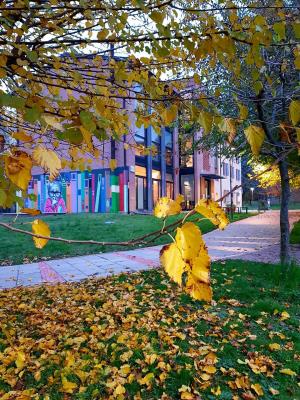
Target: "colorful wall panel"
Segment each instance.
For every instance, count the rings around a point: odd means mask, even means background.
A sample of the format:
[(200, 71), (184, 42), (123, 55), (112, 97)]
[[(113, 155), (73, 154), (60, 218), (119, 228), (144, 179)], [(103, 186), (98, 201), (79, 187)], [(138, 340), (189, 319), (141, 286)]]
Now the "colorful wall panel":
[(123, 168), (118, 168), (113, 172), (106, 169), (80, 172), (78, 171), (64, 172), (55, 180), (51, 182), (48, 175), (43, 174), (34, 176), (28, 187), (28, 194), (35, 194), (35, 199), (27, 199), (26, 206), (32, 208), (38, 208), (44, 213), (70, 213), (93, 212), (98, 213), (113, 212), (128, 212), (128, 171)]

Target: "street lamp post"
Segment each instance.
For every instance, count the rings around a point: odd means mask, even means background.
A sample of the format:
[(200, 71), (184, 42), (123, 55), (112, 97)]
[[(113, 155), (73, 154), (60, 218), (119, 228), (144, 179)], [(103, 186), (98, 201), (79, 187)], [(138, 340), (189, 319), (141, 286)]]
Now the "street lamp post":
[(250, 205), (252, 205), (253, 199), (254, 187), (252, 187), (250, 188), (251, 192), (251, 198)]

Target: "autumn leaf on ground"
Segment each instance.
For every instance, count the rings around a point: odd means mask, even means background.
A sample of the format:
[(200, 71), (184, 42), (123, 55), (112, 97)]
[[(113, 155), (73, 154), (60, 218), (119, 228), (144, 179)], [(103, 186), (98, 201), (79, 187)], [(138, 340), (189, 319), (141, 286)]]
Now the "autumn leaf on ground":
[(286, 369), (281, 369), (279, 372), (282, 374), (290, 375), (291, 376), (295, 376), (297, 375), (296, 372), (295, 372), (288, 368), (284, 368)]
[(59, 171), (60, 171), (62, 167), (60, 158), (57, 155), (53, 150), (47, 149), (44, 146), (40, 145), (34, 149), (32, 156), (35, 163), (40, 166), (47, 172), (50, 174), (49, 179), (53, 180), (59, 175)]
[(31, 174), (32, 162), (31, 158), (26, 152), (17, 150), (13, 151), (11, 155), (6, 155), (4, 159), (5, 159), (5, 171), (8, 178), (17, 186), (21, 189), (26, 190), (29, 182), (31, 178)]
[[(50, 237), (51, 232), (49, 227), (47, 223), (41, 220), (37, 219), (32, 222), (32, 229), (33, 233), (44, 236)], [(33, 236), (33, 240), (36, 248), (42, 249), (47, 243), (49, 239), (40, 238)]]

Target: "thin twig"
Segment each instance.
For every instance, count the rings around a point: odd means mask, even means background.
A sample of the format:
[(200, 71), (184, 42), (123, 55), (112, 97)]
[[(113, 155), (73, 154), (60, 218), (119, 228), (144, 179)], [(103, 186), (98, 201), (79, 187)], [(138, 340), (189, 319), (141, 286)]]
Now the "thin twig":
[[(185, 222), (187, 218), (197, 213), (194, 208), (193, 210), (189, 211), (185, 216), (174, 222), (168, 225), (164, 226), (163, 230), (161, 229), (136, 238), (128, 241), (118, 242), (109, 242), (90, 240), (81, 240), (65, 239), (58, 237), (53, 237), (36, 234), (28, 231), (13, 227), (12, 225), (6, 223), (0, 222), (0, 226), (12, 231), (28, 235), (33, 237), (50, 240), (57, 241), (69, 244), (88, 244), (106, 246), (128, 246), (141, 244), (145, 245), (155, 241), (158, 237), (166, 235), (170, 235), (170, 231), (181, 225)], [(259, 177), (269, 171), (290, 153), (294, 148), (290, 149), (290, 150), (274, 161), (274, 163), (263, 171), (257, 174), (250, 177), (250, 180), (253, 180)], [(228, 196), (236, 190), (242, 186), (242, 184), (234, 186), (234, 188), (223, 196), (219, 198), (216, 202), (221, 202)], [(144, 240), (148, 238), (152, 238), (149, 240)]]

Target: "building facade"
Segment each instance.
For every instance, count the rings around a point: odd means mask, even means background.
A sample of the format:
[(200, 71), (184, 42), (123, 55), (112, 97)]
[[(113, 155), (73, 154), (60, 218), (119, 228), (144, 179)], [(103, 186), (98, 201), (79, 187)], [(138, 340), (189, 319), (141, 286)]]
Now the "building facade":
[[(152, 128), (136, 127), (133, 120), (132, 132), (119, 141), (113, 141), (102, 143), (102, 162), (93, 161), (88, 170), (80, 171), (64, 169), (54, 182), (50, 182), (48, 175), (38, 168), (33, 169), (33, 177), (29, 185), (28, 191), (30, 195), (25, 207), (39, 208), (43, 213), (80, 213), (151, 212), (159, 198), (163, 196), (174, 198), (180, 193), (184, 195), (184, 207), (188, 209), (193, 207), (200, 199), (209, 198), (216, 200), (229, 192), (231, 188), (241, 183), (241, 163), (239, 159), (222, 159), (206, 151), (186, 152), (182, 150), (177, 128), (165, 127), (158, 135)], [(242, 206), (242, 193), (240, 189), (233, 193), (233, 205)], [(117, 167), (112, 171), (108, 164), (111, 158), (116, 159)], [(230, 203), (230, 195), (222, 202), (223, 206)], [(152, 152), (143, 152), (145, 148), (152, 148)]]

